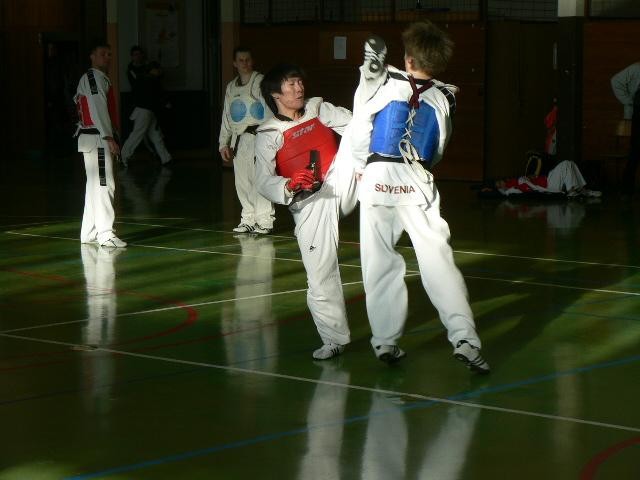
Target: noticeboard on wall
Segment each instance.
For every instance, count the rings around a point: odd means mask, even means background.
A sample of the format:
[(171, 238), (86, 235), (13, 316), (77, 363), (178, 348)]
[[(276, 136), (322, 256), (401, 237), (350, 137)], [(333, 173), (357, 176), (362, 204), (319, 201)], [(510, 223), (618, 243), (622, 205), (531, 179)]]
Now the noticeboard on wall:
[(140, 3), (141, 13), (140, 11), (141, 43), (146, 46), (148, 59), (152, 61), (157, 61), (163, 67), (165, 78), (165, 87), (182, 87), (186, 80), (185, 57), (185, 34), (184, 29), (185, 19), (184, 0), (146, 0)]

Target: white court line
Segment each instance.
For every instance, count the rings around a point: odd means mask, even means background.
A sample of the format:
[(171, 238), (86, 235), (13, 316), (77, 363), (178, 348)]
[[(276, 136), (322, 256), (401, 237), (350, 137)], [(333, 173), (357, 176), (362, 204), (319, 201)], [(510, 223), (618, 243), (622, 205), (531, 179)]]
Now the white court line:
[[(64, 218), (75, 219), (80, 221), (80, 218), (76, 215), (4, 215), (0, 214), (0, 218)], [(140, 219), (145, 220), (194, 220), (187, 217), (151, 217), (129, 216), (119, 216), (118, 218)]]
[[(635, 269), (640, 269), (640, 266), (624, 264), (592, 262), (541, 257), (520, 256), (486, 252), (477, 252), (461, 250), (453, 250), (453, 253), (469, 255), (497, 257), (512, 259), (528, 260), (582, 265), (586, 265)], [(228, 234), (233, 233), (223, 230), (218, 230), (202, 228), (192, 228), (148, 223), (115, 221), (115, 223), (127, 225), (147, 226), (154, 227), (190, 231), (198, 231), (216, 233), (224, 233)], [(278, 238), (294, 240), (296, 237), (292, 236), (274, 235), (268, 235), (272, 238)], [(183, 218), (176, 217), (176, 218), (167, 217), (165, 218), (152, 218), (156, 220), (183, 220)], [(346, 241), (342, 240), (338, 243), (353, 245), (359, 245), (359, 242)], [(413, 247), (405, 246), (395, 246), (399, 249), (408, 249), (413, 250)], [(59, 238), (68, 239), (62, 237), (45, 237), (48, 238)], [(119, 217), (122, 218), (137, 218), (135, 217)], [(8, 233), (19, 234), (16, 232), (5, 232)], [(37, 218), (42, 218), (42, 216), (33, 216)], [(32, 235), (36, 237), (41, 235)]]
[[(273, 292), (269, 294), (264, 294), (242, 297), (236, 297), (228, 299), (210, 301), (186, 305), (177, 305), (133, 312), (122, 313), (115, 315), (116, 318), (169, 311), (188, 308), (192, 308), (232, 302), (249, 300), (298, 293), (306, 293), (307, 289), (300, 289), (277, 292)], [(90, 319), (86, 318), (84, 319), (50, 323), (0, 331), (0, 334), (5, 334), (61, 326), (88, 322)], [(344, 286), (349, 286), (362, 284), (362, 280), (355, 282), (349, 282), (341, 284)]]
[[(453, 250), (454, 253), (472, 255), (498, 257), (526, 260), (543, 261), (548, 262), (598, 266), (613, 267), (618, 267), (634, 269), (640, 269), (640, 266), (632, 265), (609, 263), (603, 263), (583, 261), (560, 259), (541, 257), (520, 256), (486, 252), (478, 252), (459, 250)], [(174, 229), (190, 231), (202, 231), (214, 233), (230, 233), (225, 231), (201, 228), (192, 228), (154, 224), (123, 222), (115, 222), (129, 225), (148, 226)], [(339, 243), (354, 245), (359, 245), (361, 242), (345, 241), (341, 239)], [(286, 236), (270, 235), (270, 237), (289, 239), (294, 239), (297, 237), (291, 236)], [(413, 247), (407, 246), (396, 246), (396, 248), (413, 250)]]
[[(215, 369), (239, 373), (275, 378), (319, 385), (319, 384), (354, 390), (363, 391), (388, 395), (406, 397), (422, 401), (432, 401), (438, 403), (461, 406), (499, 412), (566, 422), (633, 432), (640, 432), (640, 428), (594, 421), (571, 417), (553, 415), (523, 410), (506, 408), (428, 396), (420, 394), (387, 390), (355, 385), (276, 373), (217, 364), (185, 360), (111, 349), (99, 347), (89, 349), (90, 352), (100, 352), (177, 364)], [(20, 340), (59, 345), (86, 351), (87, 345), (6, 334), (0, 334), (0, 336)]]
[(20, 224), (4, 225), (0, 225), (0, 228), (4, 229), (5, 228), (10, 228), (23, 227), (30, 226), (51, 225), (58, 225), (59, 223), (60, 222), (55, 222), (48, 221), (44, 222), (32, 222)]
[(633, 296), (640, 296), (640, 292), (633, 292), (617, 290), (602, 289), (598, 289), (551, 283), (536, 282), (520, 280), (514, 280), (466, 275), (464, 275), (464, 278), (479, 280), (484, 280), (516, 284), (520, 284), (544, 287), (553, 288), (559, 288), (591, 292), (599, 293), (614, 294)]
[[(237, 235), (237, 232), (232, 232), (225, 230), (218, 230), (202, 228), (188, 227), (182, 227), (166, 225), (155, 224), (151, 224), (135, 222), (126, 222), (116, 221), (115, 223), (127, 225), (145, 226), (154, 227), (174, 229), (178, 230), (193, 231), (216, 233), (229, 234)], [(278, 235), (270, 234), (267, 236), (270, 238), (277, 238), (291, 240), (296, 240), (295, 236)], [(349, 243), (358, 244), (358, 242), (352, 242), (340, 241), (340, 243)]]
[[(224, 303), (262, 298), (297, 293), (304, 293), (308, 289), (299, 289), (252, 296), (227, 299), (176, 306), (171, 306), (126, 313), (118, 314), (115, 317), (122, 317), (170, 311), (187, 308), (192, 308)], [(583, 287), (577, 287), (558, 284), (552, 284), (537, 282), (532, 282), (472, 276), (464, 277), (479, 280), (484, 280), (515, 284), (521, 284), (538, 286), (550, 288), (559, 288), (607, 294), (613, 294), (635, 296), (640, 296), (640, 293), (613, 290), (599, 289), (591, 289)], [(78, 323), (88, 322), (90, 319), (83, 319), (70, 321), (45, 324), (0, 331), (1, 334), (32, 330), (43, 328), (55, 327)], [(341, 285), (345, 286), (361, 285), (363, 281), (357, 281), (353, 282), (346, 282)], [(419, 276), (420, 272), (409, 272), (404, 277), (412, 277)]]
[[(133, 219), (150, 220), (194, 220), (186, 217), (149, 217), (129, 216), (119, 216), (119, 218)], [(118, 223), (122, 223), (120, 222), (115, 222)]]
[[(559, 288), (599, 293), (624, 295), (631, 296), (640, 296), (640, 292), (633, 292), (620, 290), (598, 289), (553, 283), (535, 282), (531, 281), (507, 279), (503, 278), (463, 275), (464, 277), (469, 279), (490, 281), (514, 284), (530, 285), (548, 288)], [(234, 256), (246, 256), (240, 253), (220, 252), (211, 250), (195, 249), (185, 249), (177, 247), (167, 247), (132, 243), (128, 245), (146, 248), (175, 251)], [(15, 232), (6, 232), (4, 233), (16, 235), (59, 239), (77, 241), (77, 239), (62, 237), (40, 235)], [(301, 263), (302, 259), (295, 259), (276, 257), (247, 256), (249, 257), (256, 258), (281, 260)], [(349, 264), (339, 263), (339, 267), (361, 268), (360, 264)], [(406, 277), (420, 275), (419, 271), (410, 270), (406, 270)], [(167, 307), (167, 309), (183, 308), (181, 307)], [(209, 304), (206, 302), (201, 304), (195, 304), (198, 306)], [(351, 285), (349, 282), (342, 285)], [(351, 284), (362, 283), (360, 282), (355, 282)]]
[(609, 267), (619, 267), (633, 269), (640, 269), (640, 266), (632, 265), (609, 263), (603, 263), (571, 260), (547, 258), (543, 257), (533, 257), (512, 255), (492, 253), (482, 252), (474, 252), (470, 251), (454, 250), (455, 253), (471, 255), (501, 257), (512, 259), (517, 259), (541, 261), (560, 263), (598, 266)]
[[(192, 253), (199, 253), (240, 257), (244, 257), (262, 259), (269, 259), (302, 263), (302, 259), (297, 259), (278, 257), (267, 257), (252, 255), (248, 255), (240, 253), (226, 252), (214, 250), (194, 249), (188, 249), (176, 247), (169, 247), (152, 245), (148, 245), (136, 243), (128, 243), (128, 246), (132, 246), (155, 249)], [(25, 233), (21, 232), (7, 231), (6, 234), (31, 237), (56, 239), (72, 241), (80, 241), (75, 238), (57, 236), (33, 234)], [(359, 264), (355, 265), (349, 264), (339, 264), (339, 266), (344, 267), (360, 268)]]
[[(600, 293), (615, 294), (633, 296), (640, 296), (640, 292), (633, 292), (620, 290), (598, 289), (553, 283), (536, 282), (530, 281), (468, 275), (464, 275), (465, 278), (516, 284), (529, 285), (552, 288), (560, 288)], [(254, 258), (282, 260), (301, 263), (302, 259), (295, 259), (276, 257), (265, 257), (245, 255), (241, 253), (220, 252), (212, 250), (194, 249), (185, 249), (177, 247), (169, 247), (139, 244), (132, 243), (128, 245), (146, 248), (175, 251), (234, 256), (246, 256)], [(40, 235), (15, 232), (4, 232), (8, 234), (59, 239), (77, 241), (77, 239), (62, 237)], [(339, 267), (361, 268), (360, 264), (348, 264), (340, 263)], [(404, 276), (415, 276), (420, 274), (419, 271), (410, 270), (406, 270), (407, 274)], [(350, 285), (348, 282), (342, 285)], [(175, 307), (167, 307), (169, 309)]]

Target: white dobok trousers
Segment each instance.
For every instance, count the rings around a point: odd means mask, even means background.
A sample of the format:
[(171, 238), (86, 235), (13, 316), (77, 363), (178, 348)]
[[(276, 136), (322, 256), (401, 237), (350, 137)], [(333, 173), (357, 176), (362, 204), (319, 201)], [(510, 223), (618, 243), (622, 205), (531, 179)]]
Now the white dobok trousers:
[(476, 347), (481, 346), (469, 304), (467, 290), (462, 276), (454, 262), (452, 249), (449, 244), (450, 233), (448, 225), (440, 215), (439, 194), (435, 191), (431, 204), (415, 205), (377, 206), (361, 203), (360, 211), (361, 259), (367, 311), (373, 334), (371, 342), (374, 347), (380, 345), (395, 345), (402, 334), (408, 311), (408, 296), (405, 281), (406, 266), (403, 256), (395, 250), (395, 246), (404, 230), (408, 233), (414, 246), (423, 285), (431, 302), (437, 309), (440, 319), (448, 331), (448, 339), (454, 345), (463, 338)]
[(171, 161), (172, 157), (165, 146), (163, 134), (158, 124), (157, 118), (154, 112), (145, 108), (136, 107), (131, 114), (130, 118), (134, 123), (133, 129), (123, 146), (121, 153), (123, 159), (126, 163), (132, 157), (136, 149), (140, 143), (146, 136), (153, 146), (161, 161), (164, 164)]
[(569, 192), (573, 190), (578, 190), (582, 188), (587, 184), (578, 167), (573, 161), (563, 160), (556, 165), (549, 173), (547, 179), (547, 190), (554, 192), (560, 192), (564, 191)]
[[(350, 342), (350, 336), (338, 262), (338, 242), (339, 238), (338, 223), (340, 218), (352, 212), (357, 202), (357, 184), (355, 177), (354, 164), (350, 155), (350, 148), (342, 144), (320, 190), (310, 197), (290, 207), (296, 225), (295, 231), (308, 281), (307, 304), (323, 343), (334, 343), (344, 345)], [(346, 134), (341, 141), (346, 144)]]
[(78, 151), (83, 153), (86, 177), (85, 203), (80, 238), (83, 243), (94, 241), (102, 243), (114, 236), (115, 232), (113, 225), (115, 216), (113, 204), (114, 200), (115, 184), (113, 173), (113, 165), (112, 156), (108, 148), (108, 144), (97, 135), (81, 134), (78, 139)]
[(241, 218), (241, 223), (252, 226), (256, 223), (265, 228), (273, 228), (275, 209), (272, 203), (264, 197), (258, 193), (255, 183), (255, 135), (250, 133), (243, 133), (240, 137), (233, 161), (234, 167), (234, 176), (237, 195), (242, 207)]

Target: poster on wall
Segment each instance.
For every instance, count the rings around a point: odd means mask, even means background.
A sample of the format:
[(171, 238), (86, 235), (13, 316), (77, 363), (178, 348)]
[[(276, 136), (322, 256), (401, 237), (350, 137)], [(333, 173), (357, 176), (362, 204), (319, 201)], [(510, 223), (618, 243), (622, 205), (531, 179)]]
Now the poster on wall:
[(167, 1), (157, 0), (146, 2), (145, 6), (146, 32), (146, 42), (149, 59), (158, 61), (165, 68), (175, 68), (179, 67), (181, 63), (180, 52), (180, 24), (181, 6), (179, 1)]

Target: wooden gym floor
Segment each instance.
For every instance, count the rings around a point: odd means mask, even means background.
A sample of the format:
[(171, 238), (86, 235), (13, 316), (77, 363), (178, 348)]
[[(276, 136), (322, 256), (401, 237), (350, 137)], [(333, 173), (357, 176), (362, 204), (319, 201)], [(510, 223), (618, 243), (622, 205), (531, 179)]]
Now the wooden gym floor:
[(640, 219), (638, 202), (623, 202), (613, 193), (597, 201), (532, 202), (478, 199), (467, 183), (441, 182), (443, 214), (450, 224), (456, 260), (466, 280), (485, 356), (492, 366), (491, 376), (474, 376), (453, 358), (442, 327), (420, 284), (415, 257), (406, 237), (399, 248), (407, 260), (410, 313), (401, 346), (409, 355), (394, 368), (377, 361), (371, 350), (361, 279), (356, 212), (341, 225), (340, 263), (353, 341), (340, 359), (314, 363), (310, 353), (321, 344), (306, 307), (304, 274), (288, 210), (278, 207), (275, 233), (268, 236), (233, 235), (240, 216), (230, 170), (219, 171), (217, 159), (187, 155), (162, 170), (144, 156), (127, 170), (118, 170), (117, 231), (130, 244), (125, 250), (111, 251), (78, 242), (85, 184), (81, 160), (4, 162), (0, 184), (0, 413), (1, 420), (0, 479), (342, 479), (520, 479), (640, 479)]

